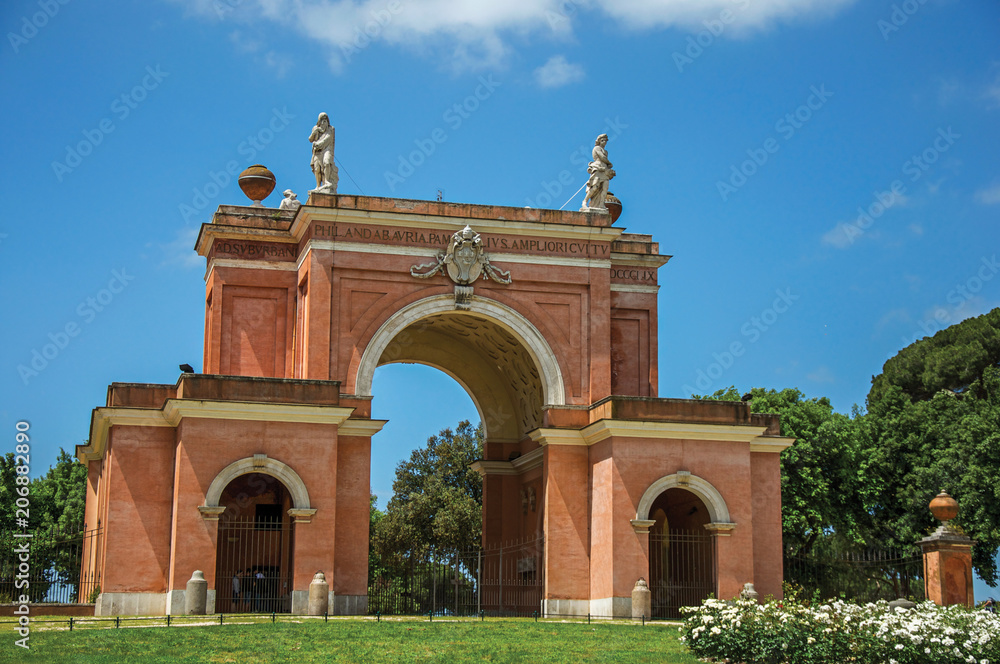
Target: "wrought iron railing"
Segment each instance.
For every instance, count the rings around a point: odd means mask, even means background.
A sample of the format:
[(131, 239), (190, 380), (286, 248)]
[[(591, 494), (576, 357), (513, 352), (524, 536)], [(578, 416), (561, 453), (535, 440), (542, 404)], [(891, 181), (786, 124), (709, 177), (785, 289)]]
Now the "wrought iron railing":
[(369, 559), (369, 578), (368, 601), (369, 613), (387, 615), (491, 615), (531, 615), (540, 610), (542, 595), (542, 566), (543, 540), (538, 538), (496, 547), (465, 551), (447, 550), (430, 550), (422, 553), (408, 552), (373, 552)]
[(76, 529), (53, 529), (28, 533), (21, 531), (0, 532), (0, 603), (16, 602), (26, 595), (30, 603), (92, 603), (100, 589), (100, 575), (93, 567), (83, 564), (85, 555), (95, 549), (103, 530), (99, 528), (90, 530)]
[(925, 595), (922, 555), (918, 547), (903, 550), (869, 548), (850, 551), (818, 552), (806, 555), (793, 555), (786, 549), (784, 561), (784, 581), (806, 599), (817, 596), (821, 599), (835, 599), (840, 598), (863, 603), (876, 601), (882, 599), (890, 601), (900, 598), (922, 601)]

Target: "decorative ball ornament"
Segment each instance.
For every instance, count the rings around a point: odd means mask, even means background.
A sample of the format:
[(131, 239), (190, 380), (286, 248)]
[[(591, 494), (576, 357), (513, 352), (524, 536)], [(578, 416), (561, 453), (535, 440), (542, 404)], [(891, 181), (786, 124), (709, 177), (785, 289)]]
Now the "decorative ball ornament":
[(605, 205), (611, 217), (611, 223), (614, 224), (621, 215), (623, 207), (621, 201), (612, 193), (609, 191), (605, 199)]
[(238, 179), (239, 186), (248, 198), (250, 198), (254, 207), (263, 207), (261, 201), (267, 197), (274, 190), (276, 182), (275, 175), (263, 165), (257, 164), (249, 167), (242, 172)]
[(943, 490), (929, 503), (929, 507), (936, 519), (944, 523), (956, 517), (959, 510), (958, 502)]

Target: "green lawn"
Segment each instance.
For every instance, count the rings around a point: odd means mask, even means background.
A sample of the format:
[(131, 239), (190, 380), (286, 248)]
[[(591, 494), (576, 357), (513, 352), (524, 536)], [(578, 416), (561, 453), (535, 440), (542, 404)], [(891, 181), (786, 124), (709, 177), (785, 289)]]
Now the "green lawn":
[(678, 628), (661, 624), (595, 623), (589, 624), (520, 620), (457, 621), (383, 620), (336, 619), (326, 623), (315, 621), (197, 626), (133, 627), (118, 629), (43, 629), (43, 625), (32, 625), (29, 652), (13, 646), (14, 635), (7, 624), (1, 631), (0, 661), (106, 664), (123, 662), (174, 663), (204, 662), (248, 664), (341, 662), (355, 664), (371, 662), (518, 662), (572, 663), (587, 662), (694, 664), (699, 661), (678, 642)]

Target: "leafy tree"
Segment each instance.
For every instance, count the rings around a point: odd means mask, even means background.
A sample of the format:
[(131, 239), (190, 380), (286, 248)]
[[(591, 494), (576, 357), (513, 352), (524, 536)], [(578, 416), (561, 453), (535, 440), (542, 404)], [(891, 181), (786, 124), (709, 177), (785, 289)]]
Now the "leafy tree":
[[(775, 413), (781, 416), (781, 435), (796, 438), (796, 443), (781, 454), (781, 478), (783, 533), (784, 543), (795, 556), (810, 553), (821, 538), (835, 539), (840, 549), (864, 541), (863, 507), (859, 499), (858, 450), (858, 419), (835, 412), (827, 397), (807, 399), (799, 389), (767, 390), (756, 387), (749, 392), (751, 411), (757, 413)], [(739, 392), (733, 386), (701, 398), (736, 401), (740, 399)]]
[(862, 440), (863, 501), (874, 525), (873, 536), (891, 544), (913, 543), (928, 534), (937, 524), (928, 510), (928, 503), (943, 488), (959, 501), (960, 510), (955, 522), (974, 539), (973, 562), (978, 574), (993, 587), (997, 582), (996, 554), (1000, 545), (1000, 368), (988, 367), (960, 395), (943, 390), (929, 398), (915, 399), (900, 386), (892, 385), (870, 400)]
[[(55, 466), (49, 468), (45, 475), (34, 480), (31, 488), (32, 492), (31, 509), (33, 528), (40, 530), (54, 528), (66, 532), (72, 532), (83, 528), (84, 524), (86, 493), (86, 486), (88, 471), (86, 466), (80, 463), (61, 447)], [(88, 524), (91, 528), (96, 524)]]
[(15, 529), (15, 505), (17, 497), (16, 486), (15, 457), (14, 453), (8, 453), (0, 457), (0, 502), (3, 507), (0, 511), (0, 533)]
[(880, 401), (894, 385), (915, 400), (928, 399), (941, 390), (960, 391), (982, 376), (986, 368), (1000, 364), (1000, 308), (996, 308), (986, 314), (956, 324), (911, 344), (885, 363), (882, 373), (872, 378), (872, 387), (868, 396), (869, 404)]
[[(61, 448), (56, 464), (48, 469), (45, 475), (36, 478), (29, 483), (29, 531), (40, 532), (55, 528), (72, 531), (82, 528), (85, 510), (87, 468)], [(5, 507), (0, 512), (0, 532), (23, 529), (17, 527), (15, 510), (17, 494), (16, 485), (15, 457), (13, 452), (0, 456), (0, 500)]]
[[(52, 585), (71, 583), (79, 569), (80, 539), (74, 535), (84, 526), (87, 468), (61, 448), (56, 464), (43, 475), (32, 480), (29, 485), (28, 530), (37, 535), (32, 540), (32, 567), (40, 573), (44, 572), (44, 581), (40, 575), (32, 580), (29, 590), (32, 601), (43, 601)], [(12, 453), (0, 457), (0, 498), (7, 507), (0, 512), (0, 541), (8, 551), (22, 541), (14, 537), (14, 533), (24, 531), (16, 522), (16, 485), (15, 458)], [(13, 561), (13, 557), (0, 568), (0, 576), (10, 578)]]
[(454, 431), (446, 429), (429, 438), (425, 447), (415, 450), (408, 461), (401, 462), (397, 467), (392, 497), (383, 516), (374, 522), (375, 546), (382, 551), (422, 551), (432, 548), (467, 549), (478, 546), (481, 538), (482, 480), (469, 464), (482, 457), (483, 431), (481, 423), (474, 426), (469, 421), (461, 421)]

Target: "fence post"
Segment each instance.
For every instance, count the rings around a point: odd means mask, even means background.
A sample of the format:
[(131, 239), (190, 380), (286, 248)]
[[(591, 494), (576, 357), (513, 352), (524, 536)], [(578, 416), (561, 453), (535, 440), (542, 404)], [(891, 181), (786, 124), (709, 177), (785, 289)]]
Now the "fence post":
[(69, 631), (72, 632), (73, 628), (73, 618), (74, 617), (70, 616), (69, 621)]
[(499, 550), (499, 571), (498, 575), (499, 589), (499, 603), (498, 612), (502, 617), (503, 609), (503, 582), (504, 578), (503, 561), (503, 547), (501, 546)]
[(479, 549), (477, 555), (477, 598), (477, 612), (482, 613), (482, 594), (483, 590), (482, 585), (482, 556), (483, 554), (482, 549)]
[(167, 621), (167, 627), (170, 627), (171, 623), (171, 615), (168, 613), (166, 617)]
[(120, 626), (120, 617), (118, 616), (115, 617), (116, 628), (117, 630)]

